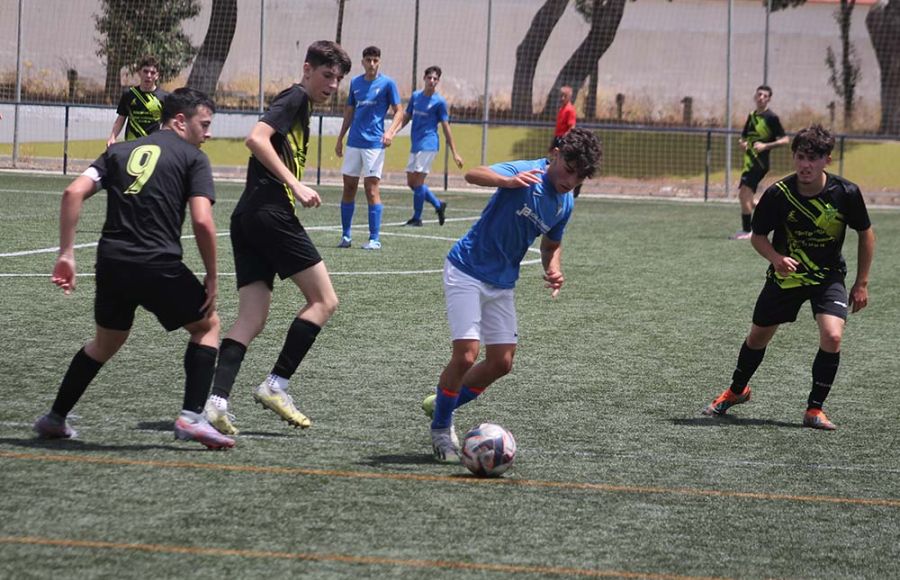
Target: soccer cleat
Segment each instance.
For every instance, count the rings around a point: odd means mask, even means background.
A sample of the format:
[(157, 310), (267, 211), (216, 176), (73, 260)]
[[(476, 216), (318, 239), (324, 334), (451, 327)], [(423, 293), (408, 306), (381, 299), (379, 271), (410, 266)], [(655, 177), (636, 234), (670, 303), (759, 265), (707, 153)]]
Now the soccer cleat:
[(446, 219), (446, 215), (447, 203), (441, 200), (439, 207), (435, 210), (437, 214), (438, 218), (439, 225), (443, 226)]
[(292, 397), (283, 390), (276, 387), (269, 386), (268, 380), (262, 383), (254, 390), (253, 395), (256, 402), (279, 415), (282, 419), (291, 425), (304, 429), (311, 427), (311, 421), (295, 407)]
[(803, 426), (815, 429), (828, 430), (836, 430), (836, 425), (830, 421), (822, 409), (813, 408), (806, 411), (803, 420)]
[(211, 399), (208, 399), (204, 408), (204, 414), (208, 421), (216, 430), (225, 435), (236, 435), (240, 432), (233, 424), (235, 417), (225, 409), (220, 409), (213, 403)]
[(198, 442), (210, 449), (225, 449), (233, 447), (235, 443), (234, 440), (227, 437), (217, 431), (202, 415), (183, 411), (181, 415), (176, 419), (174, 426), (174, 432), (176, 440), (182, 440), (186, 441), (193, 440)]
[(366, 244), (362, 246), (362, 249), (371, 251), (374, 250), (379, 250), (383, 247), (379, 240), (370, 239)]
[(436, 461), (443, 463), (460, 463), (459, 446), (453, 442), (454, 429), (452, 426), (444, 429), (431, 429), (433, 455)]
[(37, 434), (39, 438), (46, 439), (71, 439), (77, 437), (77, 432), (69, 426), (65, 419), (53, 413), (49, 413), (39, 418), (33, 425), (33, 429)]
[(747, 240), (751, 238), (751, 232), (740, 230), (728, 237), (731, 240)]
[[(433, 418), (434, 409), (436, 398), (436, 394), (431, 394), (424, 399), (421, 406), (425, 413), (429, 418)], [(450, 430), (450, 435), (452, 443), (459, 449), (460, 443), (455, 428), (455, 427), (451, 421)]]
[(723, 416), (729, 408), (735, 405), (744, 403), (750, 400), (751, 396), (751, 390), (748, 384), (740, 395), (734, 394), (729, 387), (702, 411), (702, 415), (715, 416)]
[(421, 219), (411, 218), (403, 225), (407, 226), (418, 227), (423, 227), (423, 223)]
[(352, 240), (351, 238), (346, 236), (342, 236), (341, 240), (337, 247), (340, 248), (350, 248), (352, 244)]

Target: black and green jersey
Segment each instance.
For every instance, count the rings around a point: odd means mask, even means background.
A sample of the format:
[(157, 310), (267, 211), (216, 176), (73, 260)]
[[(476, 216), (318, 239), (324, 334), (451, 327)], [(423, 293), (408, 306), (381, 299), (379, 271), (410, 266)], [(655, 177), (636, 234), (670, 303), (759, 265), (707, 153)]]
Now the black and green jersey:
[(97, 252), (98, 260), (106, 259), (144, 264), (180, 262), (182, 256), (181, 235), (188, 202), (191, 197), (200, 196), (216, 201), (210, 161), (198, 147), (187, 142), (171, 130), (161, 130), (149, 136), (132, 141), (113, 144), (91, 165), (99, 173), (101, 186), (107, 193), (107, 211)]
[(742, 171), (746, 172), (754, 169), (767, 172), (769, 168), (769, 150), (758, 153), (751, 146), (756, 142), (771, 143), (784, 136), (785, 132), (777, 115), (768, 109), (760, 113), (754, 110), (749, 114), (742, 132), (741, 136), (747, 143)]
[(753, 214), (752, 227), (754, 234), (767, 235), (774, 231), (772, 242), (775, 250), (798, 261), (800, 265), (795, 273), (784, 277), (775, 272), (774, 267), (770, 265), (767, 273), (767, 277), (783, 289), (823, 283), (836, 275), (842, 277), (846, 275), (846, 265), (841, 252), (847, 226), (859, 232), (868, 229), (871, 225), (863, 197), (858, 187), (850, 181), (827, 173), (825, 186), (820, 193), (812, 197), (805, 197), (799, 194), (797, 175), (793, 174), (773, 184), (765, 191)]
[[(271, 138), (272, 145), (281, 160), (297, 179), (301, 181), (306, 162), (309, 134), (311, 103), (305, 90), (300, 84), (294, 84), (277, 95), (260, 121), (270, 125), (275, 131)], [(290, 188), (267, 170), (255, 157), (251, 156), (248, 166), (246, 186), (234, 213), (238, 214), (250, 209), (262, 207), (279, 208), (294, 211), (295, 201)]]
[(137, 86), (133, 86), (123, 92), (117, 108), (117, 114), (127, 117), (125, 129), (125, 140), (127, 141), (148, 135), (160, 129), (164, 99), (169, 93), (157, 87), (154, 91), (143, 91)]

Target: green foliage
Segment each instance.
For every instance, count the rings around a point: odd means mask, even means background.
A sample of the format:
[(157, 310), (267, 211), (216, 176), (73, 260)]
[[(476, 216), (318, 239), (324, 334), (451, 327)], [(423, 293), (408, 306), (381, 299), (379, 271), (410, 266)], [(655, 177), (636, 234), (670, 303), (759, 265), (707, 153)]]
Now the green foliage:
[(97, 31), (101, 34), (101, 44), (97, 54), (107, 58), (109, 62), (120, 63), (131, 72), (135, 72), (139, 60), (145, 55), (154, 55), (160, 62), (160, 81), (164, 82), (177, 76), (192, 60), (197, 51), (181, 28), (182, 21), (196, 17), (200, 13), (201, 7), (199, 0), (157, 0), (150, 2), (139, 0), (102, 0), (100, 13), (94, 16)]

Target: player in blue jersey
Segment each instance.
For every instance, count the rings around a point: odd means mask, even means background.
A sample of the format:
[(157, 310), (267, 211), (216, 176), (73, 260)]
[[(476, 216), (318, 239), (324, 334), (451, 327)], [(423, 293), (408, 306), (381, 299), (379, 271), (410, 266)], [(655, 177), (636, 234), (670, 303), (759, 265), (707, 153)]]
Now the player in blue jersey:
[[(391, 78), (379, 73), (381, 58), (381, 50), (373, 45), (364, 49), (362, 63), (365, 73), (352, 79), (341, 128), (335, 148), (336, 156), (345, 158), (342, 166), (343, 188), (341, 207), (342, 237), (339, 247), (348, 248), (352, 242), (351, 229), (359, 177), (363, 177), (368, 207), (369, 241), (361, 247), (365, 250), (381, 250), (380, 231), (383, 206), (381, 202), (379, 187), (384, 161), (385, 148), (391, 146), (391, 140), (388, 136), (396, 133), (395, 127), (401, 123), (403, 116), (400, 112), (401, 101), (397, 85)], [(388, 133), (384, 132), (384, 119), (388, 109), (393, 114), (393, 121)], [(347, 148), (344, 152), (343, 140), (349, 129)]]
[[(413, 93), (404, 113), (402, 122), (396, 131), (400, 130), (412, 120), (411, 139), (411, 152), (406, 170), (408, 185), (413, 192), (413, 217), (406, 222), (407, 226), (421, 227), (424, 202), (427, 201), (435, 208), (440, 226), (445, 223), (447, 204), (436, 197), (425, 183), (428, 174), (439, 149), (438, 124), (442, 129), (448, 146), (458, 167), (463, 167), (463, 159), (458, 155), (452, 136), (449, 123), (449, 115), (446, 101), (436, 90), (442, 74), (440, 67), (431, 65), (424, 72), (424, 89)], [(390, 134), (388, 138), (393, 140), (394, 134)]]
[[(556, 298), (564, 282), (561, 266), (561, 240), (574, 206), (572, 190), (597, 171), (602, 154), (600, 141), (591, 131), (575, 127), (562, 138), (559, 147), (552, 149), (548, 159), (509, 162), (475, 168), (465, 175), (466, 181), (474, 185), (497, 188), (478, 220), (450, 251), (444, 265), (444, 290), (452, 343), (451, 360), (441, 374), (435, 395), (430, 396), (422, 405), (432, 413), (431, 435), (435, 460), (443, 462), (459, 462), (459, 445), (452, 422), (454, 410), (479, 396), (489, 385), (510, 372), (517, 343), (517, 322), (514, 299), (514, 290), (521, 262), (534, 240), (541, 235), (540, 253), (546, 285)], [(482, 342), (485, 347), (485, 358), (476, 364)]]

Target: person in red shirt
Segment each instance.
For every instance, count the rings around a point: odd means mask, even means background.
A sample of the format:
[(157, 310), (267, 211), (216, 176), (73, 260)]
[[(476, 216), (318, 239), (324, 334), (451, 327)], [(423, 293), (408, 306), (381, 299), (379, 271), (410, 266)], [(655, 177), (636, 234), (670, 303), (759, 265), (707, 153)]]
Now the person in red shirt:
[[(550, 151), (559, 146), (561, 138), (573, 128), (576, 126), (576, 110), (572, 102), (573, 89), (569, 86), (562, 86), (560, 89), (560, 108), (557, 114), (556, 123), (553, 140), (551, 144)], [(581, 189), (581, 184), (574, 189), (574, 197), (578, 197)]]

